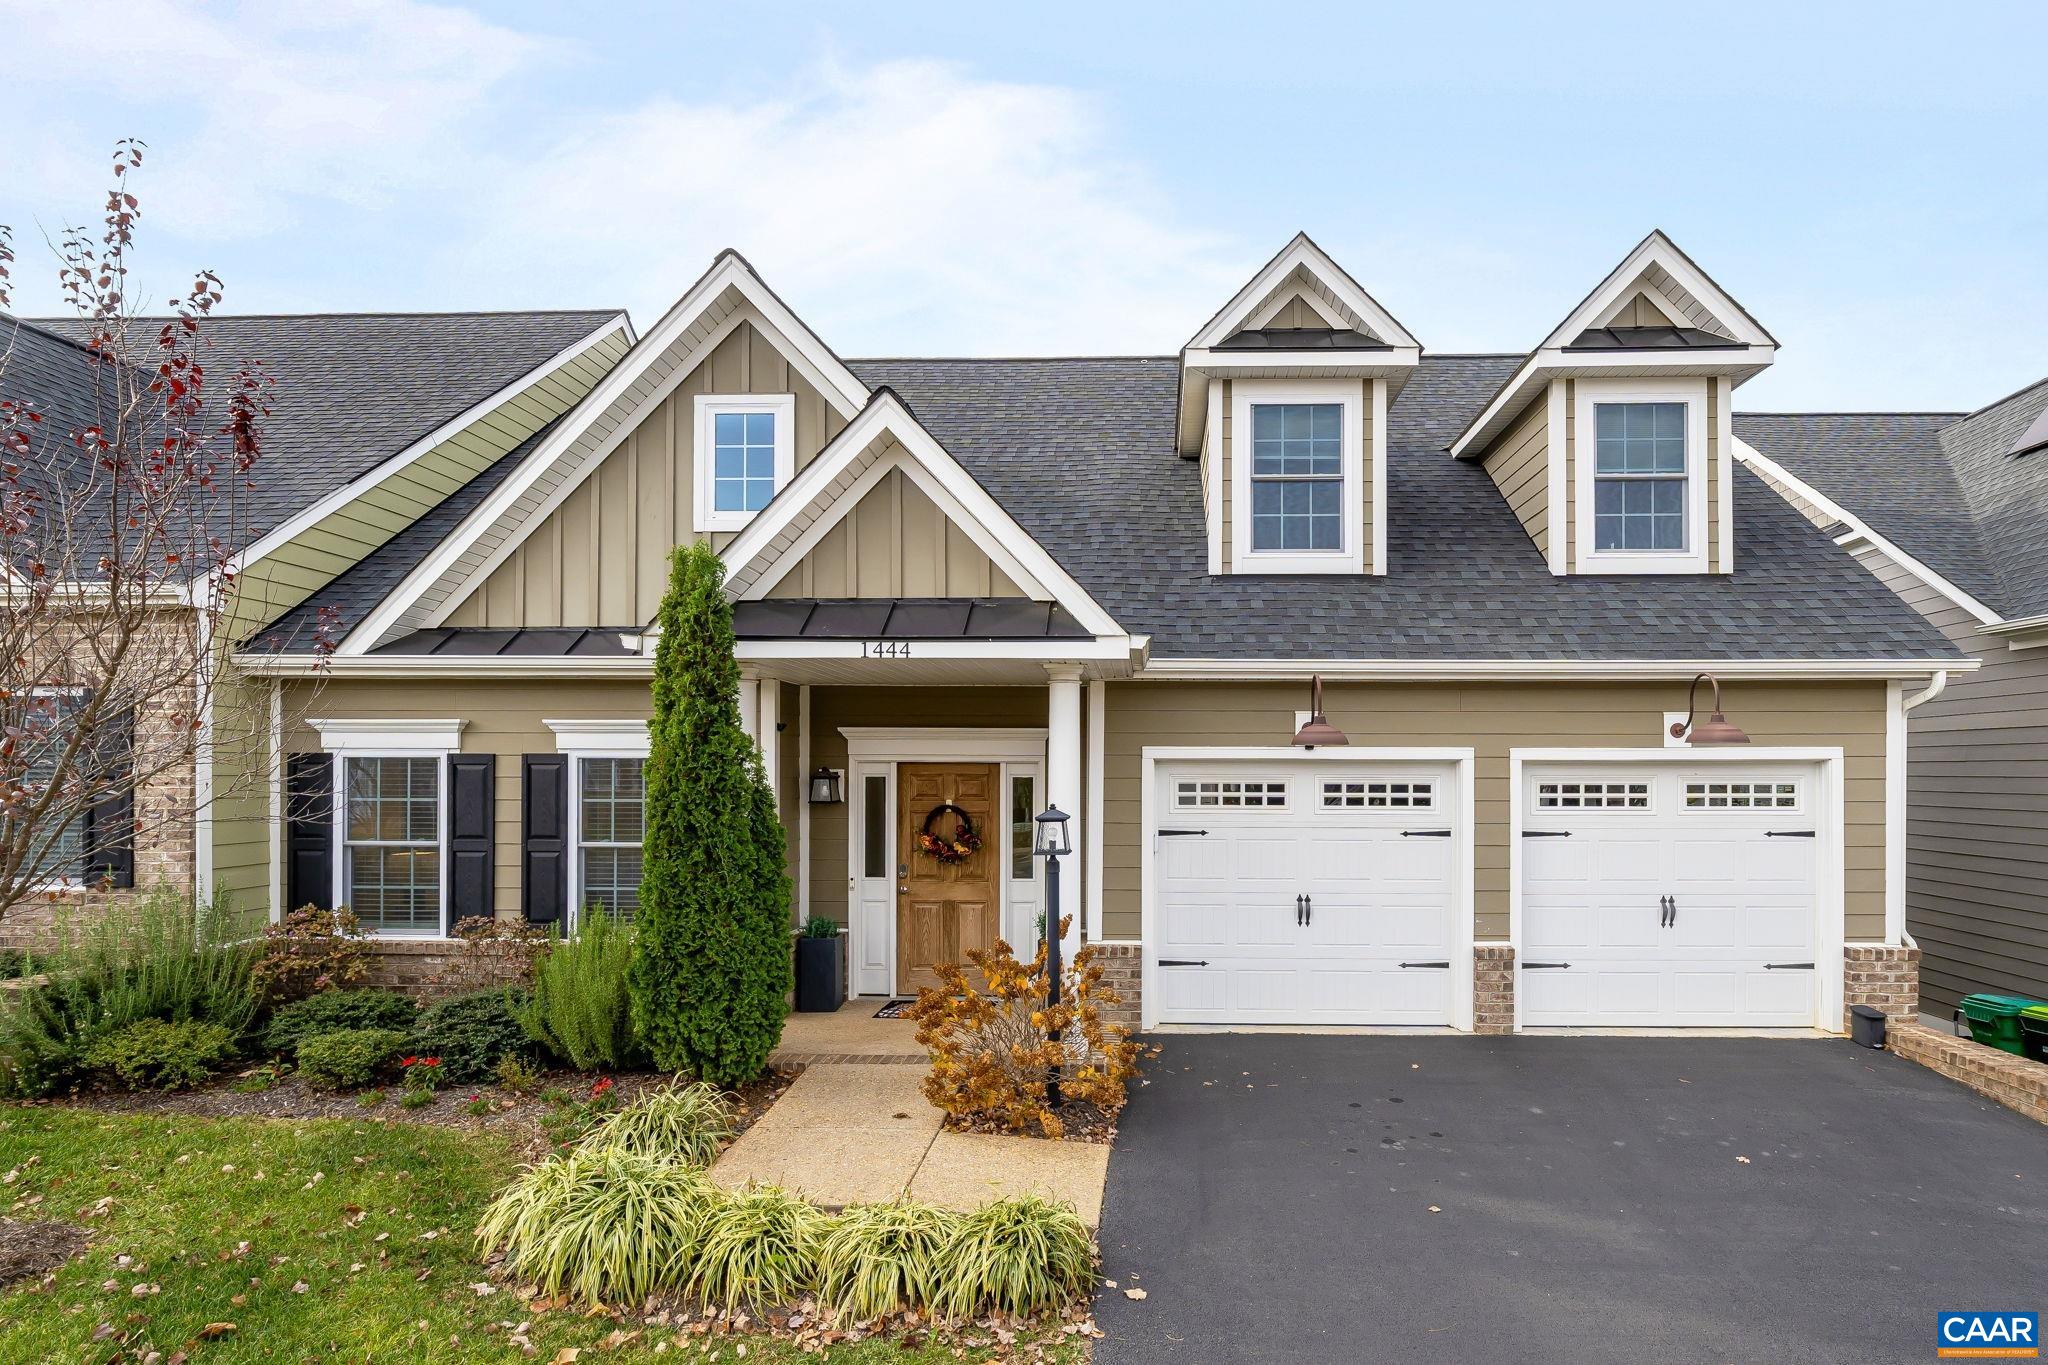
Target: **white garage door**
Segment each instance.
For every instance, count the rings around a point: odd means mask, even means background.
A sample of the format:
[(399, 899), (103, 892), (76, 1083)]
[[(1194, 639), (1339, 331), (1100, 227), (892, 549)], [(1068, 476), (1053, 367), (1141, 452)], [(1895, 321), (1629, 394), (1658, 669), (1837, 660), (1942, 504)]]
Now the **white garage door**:
[(1812, 1027), (1817, 1016), (1816, 923), (1820, 781), (1811, 765), (1715, 765), (1684, 768), (1532, 766), (1525, 771), (1521, 849), (1523, 887), (1519, 988), (1523, 1025)]
[(1447, 1025), (1452, 1021), (1454, 980), (1451, 964), (1460, 859), (1456, 766), (1284, 761), (1160, 765), (1156, 801), (1156, 969), (1148, 986), (1162, 1024)]

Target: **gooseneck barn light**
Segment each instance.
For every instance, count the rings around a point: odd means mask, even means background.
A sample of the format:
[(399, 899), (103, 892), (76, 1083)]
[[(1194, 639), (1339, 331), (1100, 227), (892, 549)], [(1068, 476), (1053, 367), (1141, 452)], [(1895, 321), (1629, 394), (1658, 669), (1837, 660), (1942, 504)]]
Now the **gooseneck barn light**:
[[(1681, 723), (1674, 723), (1669, 730), (1672, 737), (1685, 739), (1689, 745), (1697, 746), (1750, 743), (1750, 738), (1745, 732), (1728, 722), (1722, 710), (1719, 683), (1713, 674), (1703, 672), (1695, 676), (1689, 691), (1687, 719)], [(1697, 689), (1703, 680), (1713, 687), (1713, 699), (1709, 718), (1695, 726), (1692, 721), (1696, 711)]]

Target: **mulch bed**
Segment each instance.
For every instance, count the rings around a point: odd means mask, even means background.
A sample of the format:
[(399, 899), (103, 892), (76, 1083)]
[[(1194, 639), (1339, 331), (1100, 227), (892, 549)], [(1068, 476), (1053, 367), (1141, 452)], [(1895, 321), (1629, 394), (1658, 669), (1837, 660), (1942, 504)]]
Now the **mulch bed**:
[[(515, 1094), (495, 1085), (444, 1087), (430, 1105), (408, 1110), (400, 1107), (401, 1086), (383, 1086), (381, 1102), (365, 1107), (357, 1093), (312, 1089), (296, 1076), (288, 1076), (270, 1089), (246, 1093), (232, 1087), (251, 1073), (228, 1077), (200, 1089), (173, 1093), (89, 1091), (45, 1103), (120, 1114), (166, 1114), (213, 1118), (258, 1118), (278, 1120), (333, 1119), (387, 1123), (418, 1123), (498, 1134), (511, 1140), (519, 1154), (534, 1160), (553, 1146), (541, 1123), (551, 1109), (539, 1096), (552, 1089), (564, 1090), (574, 1101), (587, 1097), (594, 1082), (606, 1077), (614, 1081), (618, 1106), (623, 1108), (642, 1092), (670, 1084), (671, 1077), (660, 1073), (543, 1073), (532, 1093)], [(803, 1067), (782, 1066), (731, 1093), (734, 1137), (751, 1125), (795, 1079)], [(492, 1101), (491, 1112), (477, 1116), (467, 1109), (474, 1096)]]
[[(1113, 1145), (1117, 1130), (1116, 1118), (1091, 1104), (1068, 1102), (1054, 1112), (1065, 1129), (1060, 1141)], [(947, 1131), (1001, 1135), (1018, 1135), (1012, 1130), (990, 1119), (948, 1114), (942, 1124)], [(1029, 1132), (1022, 1136), (1043, 1137), (1041, 1133)]]
[(0, 1215), (0, 1289), (27, 1280), (42, 1278), (85, 1249), (89, 1241), (88, 1232), (72, 1223), (56, 1221), (27, 1222)]

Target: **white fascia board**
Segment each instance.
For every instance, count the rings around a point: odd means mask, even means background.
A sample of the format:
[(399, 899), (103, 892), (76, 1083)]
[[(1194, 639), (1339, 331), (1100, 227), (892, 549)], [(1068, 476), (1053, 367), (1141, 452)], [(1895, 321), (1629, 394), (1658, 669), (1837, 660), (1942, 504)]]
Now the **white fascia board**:
[(555, 734), (558, 752), (592, 757), (609, 756), (646, 757), (650, 751), (650, 732), (648, 722), (637, 718), (579, 718), (575, 719), (543, 719), (543, 725)]
[(504, 658), (465, 656), (413, 656), (403, 655), (321, 656), (306, 654), (236, 654), (233, 660), (242, 673), (257, 677), (344, 678), (550, 678), (554, 679), (640, 677), (652, 675), (652, 655), (581, 658), (571, 656)]
[[(864, 449), (887, 435), (921, 468), (900, 465), (984, 550), (997, 549), (1000, 557), (1064, 606), (1094, 636), (1124, 636), (1123, 630), (954, 458), (930, 435), (892, 392), (884, 390), (727, 546), (722, 557), (733, 571), (768, 553), (777, 537), (835, 481)], [(766, 592), (776, 580), (774, 567), (798, 562), (787, 550), (764, 561), (767, 568), (744, 593)]]
[(1270, 376), (1300, 378), (1305, 370), (1319, 376), (1379, 378), (1404, 380), (1419, 366), (1420, 350), (1414, 347), (1397, 347), (1390, 350), (1356, 351), (1328, 350), (1276, 351), (1241, 351), (1192, 348), (1185, 353), (1186, 368), (1214, 378), (1237, 378)]
[(1968, 671), (1979, 667), (1978, 661), (1949, 659), (1831, 660), (1771, 659), (1747, 660), (1711, 659), (1658, 661), (1624, 660), (1467, 660), (1387, 659), (1383, 660), (1191, 659), (1154, 658), (1137, 671), (1139, 681), (1297, 681), (1319, 675), (1327, 681), (1447, 681), (1462, 680), (1535, 681), (1559, 679), (1583, 681), (1688, 680), (1701, 672), (1711, 672), (1725, 681), (1778, 679), (1821, 680), (1924, 678), (1941, 671)]
[[(1086, 639), (1071, 637), (1013, 640), (901, 640), (913, 649), (911, 662), (945, 660), (1016, 660), (1058, 662), (1077, 662), (1103, 660), (1126, 661), (1131, 653), (1128, 637), (1115, 636)], [(854, 639), (791, 639), (783, 640), (741, 640), (735, 647), (735, 658), (746, 664), (785, 660), (860, 659), (871, 642)]]
[[(605, 447), (592, 453), (586, 463), (594, 466), (630, 432), (646, 403), (630, 402), (630, 391), (643, 374), (729, 287), (739, 293), (789, 345), (784, 353), (800, 359), (799, 367), (841, 415), (852, 417), (867, 401), (867, 389), (780, 300), (737, 253), (728, 250), (566, 417), (526, 462), (490, 495), (340, 643), (335, 655), (362, 655), (382, 640), (435, 582), (447, 574), (488, 528), (506, 516), (543, 473), (566, 456), (600, 416), (624, 403), (621, 418)], [(686, 371), (702, 358), (700, 346), (678, 368)]]
[(1984, 633), (2005, 639), (2011, 649), (2028, 649), (2048, 645), (2048, 615), (2037, 615), (2030, 617), (2001, 622), (1984, 627)]
[(1299, 267), (1315, 278), (1346, 307), (1363, 319), (1374, 334), (1395, 347), (1420, 348), (1419, 341), (1304, 233), (1297, 233), (1187, 344), (1188, 351), (1210, 348), (1244, 326), (1272, 290)]
[(1849, 532), (1836, 538), (1836, 544), (1853, 550), (1857, 542), (1865, 542), (1978, 620), (1987, 630), (2009, 624), (1996, 612), (1912, 556), (1840, 504), (1737, 436), (1731, 443), (1737, 459), (1758, 469), (1850, 528)]
[(392, 719), (388, 718), (346, 719), (311, 718), (306, 723), (319, 734), (323, 751), (331, 753), (432, 754), (459, 752), (461, 733), (467, 722), (460, 718), (438, 719)]
[(1644, 377), (1640, 372), (1669, 372), (1686, 377), (1728, 376), (1740, 382), (1774, 362), (1775, 348), (1769, 345), (1749, 347), (1739, 351), (1664, 351), (1566, 352), (1547, 345), (1526, 358), (1506, 383), (1448, 448), (1453, 456), (1463, 459), (1479, 458), (1512, 421), (1519, 417), (1537, 386), (1567, 377)]
[(541, 379), (591, 350), (622, 329), (630, 348), (637, 340), (628, 315), (621, 312), (606, 320), (585, 337), (547, 359), (441, 425), (363, 475), (298, 512), (251, 544), (229, 561), (229, 572), (239, 573), (302, 534), (493, 411)]
[(1714, 281), (1660, 230), (1652, 230), (1541, 343), (1538, 349), (1559, 347), (1577, 336), (1618, 303), (1652, 264), (1664, 270), (1728, 329), (1734, 340), (1748, 346), (1776, 347), (1775, 339), (1731, 296)]

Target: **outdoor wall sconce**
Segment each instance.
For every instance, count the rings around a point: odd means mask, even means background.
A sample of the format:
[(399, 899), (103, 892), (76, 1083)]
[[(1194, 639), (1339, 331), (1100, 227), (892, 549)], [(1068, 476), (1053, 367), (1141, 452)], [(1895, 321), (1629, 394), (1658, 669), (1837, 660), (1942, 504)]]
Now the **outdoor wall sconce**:
[[(1703, 672), (1694, 677), (1688, 696), (1688, 711), (1686, 721), (1671, 725), (1670, 734), (1675, 738), (1682, 738), (1694, 746), (1750, 743), (1750, 738), (1745, 732), (1728, 722), (1722, 710), (1718, 680), (1712, 674)], [(1693, 720), (1696, 710), (1697, 688), (1703, 680), (1713, 687), (1713, 699), (1709, 718), (1694, 727)]]
[(1328, 722), (1323, 710), (1321, 675), (1313, 675), (1312, 680), (1312, 704), (1309, 718), (1292, 738), (1292, 745), (1309, 750), (1322, 746), (1343, 746), (1349, 743), (1348, 736)]
[(809, 803), (813, 805), (843, 804), (842, 774), (838, 771), (821, 767), (809, 778), (808, 791)]

